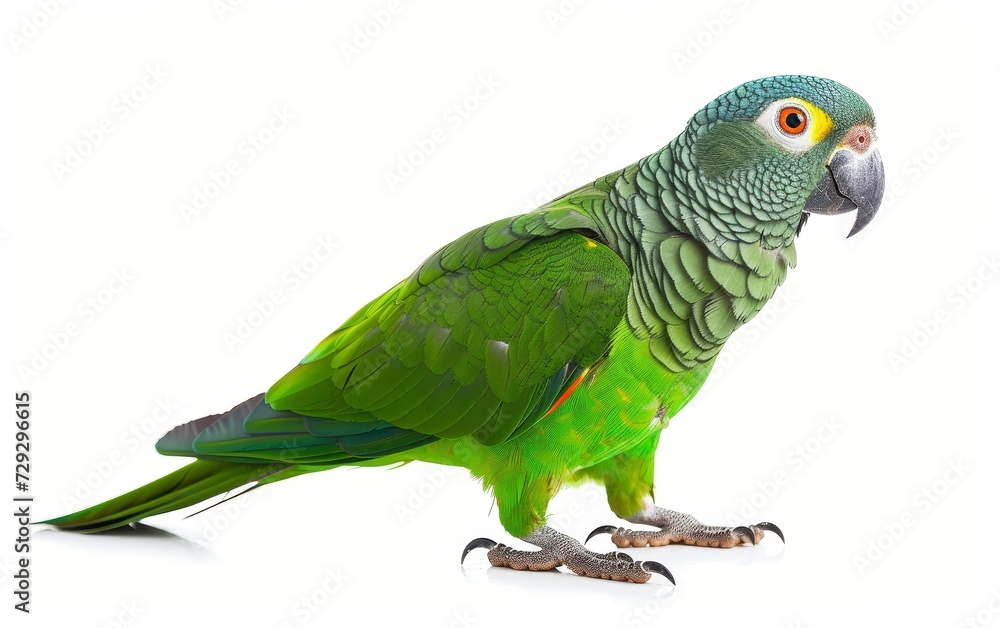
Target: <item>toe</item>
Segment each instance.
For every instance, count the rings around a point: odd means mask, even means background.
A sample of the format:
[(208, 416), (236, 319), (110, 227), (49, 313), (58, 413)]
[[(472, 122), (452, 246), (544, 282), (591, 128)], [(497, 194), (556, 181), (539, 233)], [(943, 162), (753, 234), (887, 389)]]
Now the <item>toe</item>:
[(755, 545), (757, 544), (757, 537), (756, 532), (749, 527), (745, 526), (740, 526), (732, 529), (732, 535), (738, 540), (737, 544), (748, 543)]

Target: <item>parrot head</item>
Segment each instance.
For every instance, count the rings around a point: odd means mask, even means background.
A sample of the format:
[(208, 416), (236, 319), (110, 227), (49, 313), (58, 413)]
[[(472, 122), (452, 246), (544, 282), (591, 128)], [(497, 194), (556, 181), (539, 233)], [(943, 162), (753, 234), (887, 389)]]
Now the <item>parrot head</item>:
[(884, 192), (884, 170), (875, 142), (875, 119), (870, 105), (856, 93), (838, 82), (818, 77), (785, 75), (751, 81), (719, 96), (691, 118), (686, 133), (700, 181), (710, 197), (722, 195), (731, 199), (739, 211), (765, 224), (763, 232), (778, 235), (773, 224), (794, 224), (796, 233), (811, 212), (830, 215), (858, 210), (849, 238), (873, 221)]

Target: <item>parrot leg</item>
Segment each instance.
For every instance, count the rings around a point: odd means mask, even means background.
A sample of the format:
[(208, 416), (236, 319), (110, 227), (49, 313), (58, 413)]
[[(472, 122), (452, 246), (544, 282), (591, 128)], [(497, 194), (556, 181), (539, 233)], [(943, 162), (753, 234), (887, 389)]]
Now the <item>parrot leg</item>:
[(646, 583), (655, 572), (675, 583), (673, 576), (662, 564), (652, 561), (635, 561), (625, 554), (617, 552), (601, 554), (589, 550), (576, 540), (547, 526), (541, 526), (522, 539), (540, 548), (536, 551), (518, 550), (482, 537), (470, 542), (463, 551), (462, 562), (472, 549), (483, 548), (488, 550), (487, 558), (493, 566), (520, 570), (545, 571), (564, 565), (575, 573), (583, 576), (636, 583)]
[(610, 508), (618, 516), (633, 523), (652, 526), (659, 530), (631, 530), (614, 526), (603, 526), (591, 532), (586, 541), (598, 534), (610, 533), (614, 544), (620, 548), (631, 547), (659, 546), (675, 543), (712, 547), (729, 548), (746, 543), (758, 544), (766, 531), (773, 531), (784, 543), (784, 536), (780, 529), (772, 523), (762, 522), (755, 525), (730, 527), (705, 525), (692, 516), (656, 506), (653, 501), (654, 456), (660, 433), (656, 432), (648, 438), (631, 449), (611, 459), (580, 471), (581, 477), (605, 484)]
[(681, 513), (656, 506), (650, 501), (639, 513), (624, 518), (633, 523), (654, 526), (659, 530), (632, 530), (620, 527), (604, 526), (596, 529), (587, 537), (588, 542), (593, 536), (604, 533), (610, 533), (612, 542), (619, 548), (632, 547), (661, 546), (673, 543), (680, 543), (708, 547), (729, 548), (746, 543), (757, 544), (762, 540), (766, 531), (772, 531), (784, 542), (784, 535), (777, 526), (768, 522), (762, 522), (754, 525), (732, 527), (705, 525), (689, 514)]

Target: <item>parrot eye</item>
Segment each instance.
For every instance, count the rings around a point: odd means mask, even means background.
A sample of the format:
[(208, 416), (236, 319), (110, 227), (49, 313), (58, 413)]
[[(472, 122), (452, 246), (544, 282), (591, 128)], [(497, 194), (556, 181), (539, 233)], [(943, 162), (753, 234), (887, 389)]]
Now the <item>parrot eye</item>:
[(772, 103), (766, 107), (756, 120), (756, 124), (762, 128), (771, 140), (787, 151), (795, 153), (803, 153), (823, 139), (833, 126), (833, 122), (823, 110), (803, 100), (796, 98), (787, 98)]
[(791, 135), (799, 135), (804, 131), (807, 125), (807, 118), (806, 113), (799, 108), (793, 106), (789, 106), (781, 109), (778, 116), (778, 122), (781, 129), (785, 132)]

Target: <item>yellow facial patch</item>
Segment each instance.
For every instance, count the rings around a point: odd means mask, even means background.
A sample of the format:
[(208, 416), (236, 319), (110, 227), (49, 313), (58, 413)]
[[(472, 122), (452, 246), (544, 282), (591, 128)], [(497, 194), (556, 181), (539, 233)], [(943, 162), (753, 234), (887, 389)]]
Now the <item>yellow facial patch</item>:
[(825, 111), (809, 102), (799, 99), (788, 99), (793, 101), (804, 109), (810, 118), (810, 123), (807, 128), (806, 131), (812, 144), (818, 143), (824, 139), (829, 132), (833, 129), (834, 125), (833, 121)]

